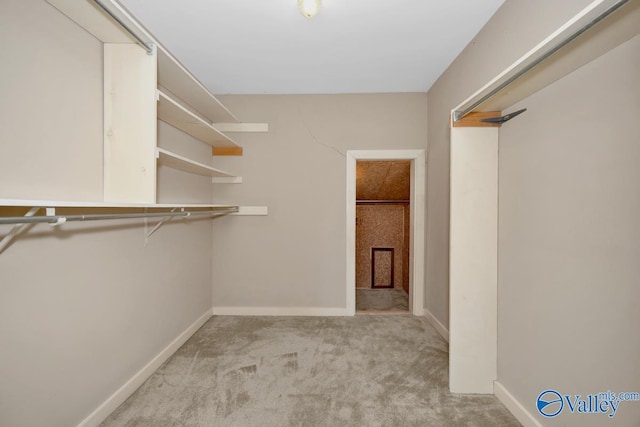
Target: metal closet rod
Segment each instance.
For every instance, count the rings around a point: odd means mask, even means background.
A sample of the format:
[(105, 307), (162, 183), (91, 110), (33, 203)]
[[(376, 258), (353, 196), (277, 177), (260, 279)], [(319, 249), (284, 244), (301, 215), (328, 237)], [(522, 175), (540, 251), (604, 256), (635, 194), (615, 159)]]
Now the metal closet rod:
[(619, 0), (614, 4), (599, 15), (555, 46), (518, 72), (462, 111), (454, 111), (454, 121), (458, 121), (479, 106), (500, 92), (508, 86), (551, 56), (584, 33), (606, 18), (625, 4), (630, 0)]
[(203, 211), (190, 211), (170, 212), (158, 213), (160, 212), (146, 213), (103, 214), (75, 215), (32, 216), (26, 217), (0, 217), (0, 224), (24, 224), (41, 223), (60, 224), (73, 221), (82, 221), (105, 220), (135, 218), (170, 217), (188, 217), (198, 215), (221, 215), (230, 213), (234, 213), (239, 211), (238, 207), (227, 207)]
[(127, 25), (117, 16), (110, 10), (99, 0), (91, 0), (126, 31), (146, 50), (149, 55), (152, 55), (154, 52), (154, 44), (146, 42), (140, 37)]

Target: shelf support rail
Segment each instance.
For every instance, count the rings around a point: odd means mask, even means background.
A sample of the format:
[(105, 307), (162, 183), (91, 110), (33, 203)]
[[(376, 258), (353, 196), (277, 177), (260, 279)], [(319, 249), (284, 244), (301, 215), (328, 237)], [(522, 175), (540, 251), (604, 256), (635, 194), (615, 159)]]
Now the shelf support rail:
[(132, 36), (141, 47), (146, 51), (148, 55), (153, 55), (156, 50), (155, 44), (150, 42), (145, 41), (139, 36), (125, 23), (116, 15), (103, 3), (99, 0), (92, 0), (94, 4), (95, 4), (117, 23), (128, 33)]
[[(0, 242), (0, 253), (2, 253), (15, 238), (29, 225), (29, 223), (22, 223), (15, 223), (14, 227), (10, 231)], [(31, 217), (37, 213), (41, 209), (38, 207), (34, 207), (28, 211), (25, 215), (25, 217)]]

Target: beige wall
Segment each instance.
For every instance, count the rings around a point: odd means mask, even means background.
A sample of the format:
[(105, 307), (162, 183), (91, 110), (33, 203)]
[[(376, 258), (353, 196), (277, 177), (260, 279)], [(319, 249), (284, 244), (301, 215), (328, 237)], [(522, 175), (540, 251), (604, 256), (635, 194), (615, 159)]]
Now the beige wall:
[[(66, 224), (56, 229), (44, 224), (33, 228), (0, 255), (0, 426), (72, 426), (80, 422), (212, 306), (211, 220), (184, 222), (177, 220), (162, 227), (144, 247), (144, 227), (142, 221), (121, 221)], [(102, 200), (102, 51), (100, 43), (41, 0), (8, 0), (0, 4), (0, 61), (3, 75), (0, 86), (0, 198)], [(159, 183), (160, 201), (211, 201), (211, 180), (160, 170)], [(210, 148), (178, 135), (168, 126), (159, 127), (162, 146), (176, 145), (175, 138), (184, 138), (177, 152), (191, 155), (203, 162), (210, 160)], [(0, 237), (10, 229), (2, 226)]]
[(26, 192), (31, 198), (55, 200), (66, 197), (83, 200), (102, 200), (103, 175), (101, 166), (103, 153), (102, 144), (102, 51), (100, 43), (80, 28), (71, 26), (63, 15), (53, 12), (52, 7), (40, 0), (10, 0), (0, 3), (0, 62), (2, 66), (2, 78), (0, 82), (0, 198), (23, 198)]
[(551, 0), (532, 1), (528, 0), (507, 0), (475, 38), (430, 89), (428, 95), (428, 133), (427, 204), (427, 250), (425, 306), (442, 324), (448, 327), (449, 307), (448, 271), (449, 231), (449, 118), (450, 111), (488, 81), (516, 60), (588, 4), (591, 0), (569, 0), (560, 2)]
[[(637, 121), (640, 116), (640, 35), (513, 107), (529, 109), (524, 115), (502, 127), (500, 134), (499, 243), (498, 380), (535, 414), (534, 402), (539, 393), (550, 387), (567, 394), (587, 394), (610, 390), (617, 392), (640, 391), (640, 342), (637, 327), (640, 323), (640, 285), (640, 128)], [(640, 425), (640, 402), (624, 402), (612, 421), (601, 415), (580, 416), (563, 413), (554, 420), (537, 419), (545, 425), (590, 426), (614, 425), (629, 426)]]
[(416, 94), (316, 95), (278, 96), (224, 96), (221, 100), (244, 121), (250, 119), (268, 122), (271, 130), (268, 134), (240, 135), (236, 138), (245, 146), (245, 155), (238, 159), (215, 159), (216, 165), (242, 174), (245, 183), (235, 186), (214, 186), (215, 201), (234, 200), (241, 204), (269, 205), (269, 217), (224, 218), (214, 223), (214, 305), (226, 307), (315, 307), (344, 308), (346, 279), (346, 149), (426, 149), (427, 94)]

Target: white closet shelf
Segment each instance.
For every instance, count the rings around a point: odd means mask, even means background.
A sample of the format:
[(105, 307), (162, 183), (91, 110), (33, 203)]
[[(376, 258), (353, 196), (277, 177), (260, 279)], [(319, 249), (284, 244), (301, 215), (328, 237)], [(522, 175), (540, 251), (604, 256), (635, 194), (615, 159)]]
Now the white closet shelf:
[(216, 147), (240, 147), (232, 139), (218, 131), (215, 127), (192, 112), (183, 106), (169, 95), (161, 90), (158, 90), (158, 119), (163, 121), (203, 142)]
[(187, 158), (158, 147), (156, 150), (158, 161), (160, 165), (183, 171), (184, 172), (200, 175), (214, 177), (225, 177), (234, 178), (234, 176), (228, 173), (204, 164), (196, 162)]
[(193, 208), (230, 208), (237, 207), (237, 205), (219, 204), (149, 204), (127, 203), (94, 202), (88, 201), (63, 201), (41, 200), (13, 199), (0, 199), (0, 207), (49, 207), (72, 208), (143, 208), (152, 209)]
[(167, 89), (188, 105), (200, 113), (211, 122), (220, 122), (239, 123), (238, 118), (234, 115), (216, 98), (204, 86), (198, 79), (194, 76), (169, 52), (161, 45), (161, 44), (157, 44), (158, 60), (158, 85)]
[[(147, 43), (153, 43), (156, 47), (158, 58), (158, 84), (166, 88), (182, 101), (200, 113), (211, 122), (220, 122), (239, 123), (238, 119), (191, 73), (123, 6), (116, 0), (102, 0), (106, 7), (141, 38)], [(46, 0), (53, 6), (91, 34), (103, 43), (136, 43), (135, 39), (130, 35), (117, 23), (100, 10), (91, 0)]]

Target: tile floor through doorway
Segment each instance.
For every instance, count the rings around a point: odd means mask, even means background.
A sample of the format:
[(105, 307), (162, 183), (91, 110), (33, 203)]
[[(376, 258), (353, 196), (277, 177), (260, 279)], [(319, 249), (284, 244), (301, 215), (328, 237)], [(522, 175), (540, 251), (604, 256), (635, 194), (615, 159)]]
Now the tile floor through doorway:
[(402, 289), (360, 289), (356, 288), (356, 312), (362, 314), (405, 314), (409, 312), (409, 295)]

